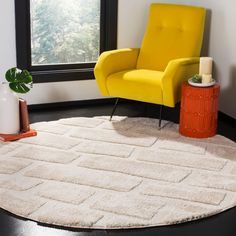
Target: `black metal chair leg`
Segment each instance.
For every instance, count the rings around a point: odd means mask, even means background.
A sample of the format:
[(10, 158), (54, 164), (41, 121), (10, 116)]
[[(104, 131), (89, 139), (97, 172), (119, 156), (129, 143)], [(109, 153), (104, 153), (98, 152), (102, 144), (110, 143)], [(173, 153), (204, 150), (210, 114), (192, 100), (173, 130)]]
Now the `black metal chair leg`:
[(114, 114), (116, 110), (119, 100), (119, 98), (117, 98), (115, 102), (115, 104), (112, 111), (110, 118), (110, 122), (111, 121)]
[(159, 129), (161, 129), (162, 117), (163, 105), (160, 106), (159, 117)]

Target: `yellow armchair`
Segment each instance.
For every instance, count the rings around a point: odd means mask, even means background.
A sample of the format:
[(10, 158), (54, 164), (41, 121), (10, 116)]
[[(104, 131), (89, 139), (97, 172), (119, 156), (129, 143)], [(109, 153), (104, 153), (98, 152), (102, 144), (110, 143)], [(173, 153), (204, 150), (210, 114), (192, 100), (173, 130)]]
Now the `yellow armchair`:
[(94, 70), (97, 83), (101, 93), (104, 96), (112, 96), (109, 91), (106, 85), (107, 79), (110, 75), (114, 74), (120, 71), (129, 70), (133, 70), (136, 68), (138, 56), (139, 54), (139, 49), (118, 49), (120, 50), (115, 50), (107, 51), (101, 54), (97, 63)]
[(162, 104), (166, 106), (173, 107), (174, 107), (177, 102), (180, 101), (181, 93), (181, 84), (199, 71), (199, 64), (200, 58), (198, 57), (193, 57), (191, 58), (183, 58), (171, 60), (168, 64), (164, 72), (162, 79), (162, 86), (163, 94), (163, 99)]
[(147, 29), (140, 49), (135, 49), (131, 48), (108, 51), (101, 54), (95, 67), (95, 76), (97, 83), (102, 95), (128, 99), (158, 104), (170, 107), (174, 107), (177, 102), (179, 102), (181, 93), (181, 84), (194, 74), (198, 73), (199, 65), (199, 59), (202, 43), (205, 19), (205, 8), (170, 4), (155, 4), (150, 5), (150, 14)]

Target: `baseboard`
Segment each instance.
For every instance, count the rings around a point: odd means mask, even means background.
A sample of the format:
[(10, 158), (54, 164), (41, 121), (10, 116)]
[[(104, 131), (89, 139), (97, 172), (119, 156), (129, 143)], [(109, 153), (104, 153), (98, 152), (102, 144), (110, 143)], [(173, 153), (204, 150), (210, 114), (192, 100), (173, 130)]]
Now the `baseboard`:
[(236, 119), (222, 112), (219, 112), (218, 115), (219, 121), (223, 121), (224, 123), (228, 123), (234, 126), (235, 128), (236, 126)]
[(49, 110), (56, 109), (71, 108), (80, 106), (97, 105), (108, 104), (115, 103), (115, 98), (106, 98), (104, 99), (98, 99), (86, 100), (72, 101), (66, 102), (50, 103), (40, 104), (28, 105), (29, 112), (30, 111), (41, 110), (46, 110), (51, 109)]

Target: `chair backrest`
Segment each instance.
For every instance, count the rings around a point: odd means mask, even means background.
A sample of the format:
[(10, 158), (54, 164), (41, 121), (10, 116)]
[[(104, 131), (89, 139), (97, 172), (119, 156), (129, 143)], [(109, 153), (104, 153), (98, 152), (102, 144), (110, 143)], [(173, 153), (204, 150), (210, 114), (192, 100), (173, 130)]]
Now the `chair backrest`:
[(183, 5), (165, 4), (151, 4), (150, 9), (149, 21), (140, 51), (137, 66), (138, 69), (149, 69), (153, 70), (164, 71), (169, 61), (173, 59), (189, 57), (196, 57), (200, 56), (205, 22), (205, 9), (200, 7), (187, 6)]

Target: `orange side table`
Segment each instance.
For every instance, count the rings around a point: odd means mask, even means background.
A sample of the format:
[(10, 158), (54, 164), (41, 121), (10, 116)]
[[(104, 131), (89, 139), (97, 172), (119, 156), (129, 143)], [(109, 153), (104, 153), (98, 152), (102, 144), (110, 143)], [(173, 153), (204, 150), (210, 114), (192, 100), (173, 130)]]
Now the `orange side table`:
[(220, 90), (220, 86), (221, 85), (217, 84), (211, 87), (194, 87), (185, 82), (182, 86), (181, 110), (180, 113), (180, 123), (179, 130), (181, 134), (188, 137), (199, 138), (206, 138), (211, 137), (215, 135), (217, 131), (218, 109), (218, 101)]

